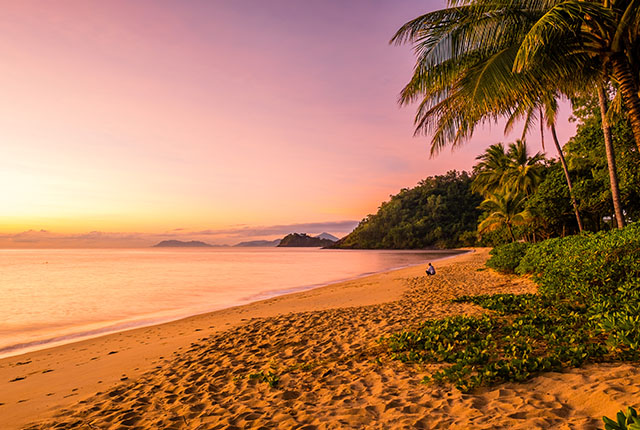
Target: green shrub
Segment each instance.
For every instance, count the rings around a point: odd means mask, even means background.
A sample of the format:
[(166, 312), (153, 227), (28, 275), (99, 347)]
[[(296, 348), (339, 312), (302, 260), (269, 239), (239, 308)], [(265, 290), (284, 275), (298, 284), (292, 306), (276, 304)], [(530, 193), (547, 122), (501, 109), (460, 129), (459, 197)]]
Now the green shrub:
[(560, 295), (577, 299), (589, 300), (604, 295), (615, 295), (620, 287), (628, 282), (632, 282), (640, 277), (640, 223), (635, 223), (623, 229), (547, 240), (530, 246), (515, 272), (521, 274), (532, 274), (539, 285), (541, 294), (550, 295)]
[(532, 244), (521, 242), (516, 242), (498, 246), (492, 249), (490, 253), (491, 257), (487, 262), (486, 265), (502, 273), (513, 273), (520, 263), (521, 259), (524, 257), (531, 245)]
[(518, 261), (516, 272), (531, 274), (540, 287), (536, 294), (503, 294), (459, 297), (453, 301), (474, 303), (493, 312), (479, 317), (456, 317), (427, 321), (418, 330), (399, 333), (384, 339), (393, 357), (405, 361), (443, 363), (445, 367), (424, 379), (437, 382), (450, 382), (464, 392), (475, 387), (505, 381), (522, 381), (542, 371), (557, 370), (590, 362), (640, 359), (640, 224), (634, 224), (620, 230), (549, 240), (529, 246), (518, 243), (496, 248), (492, 254), (492, 268), (512, 267)]

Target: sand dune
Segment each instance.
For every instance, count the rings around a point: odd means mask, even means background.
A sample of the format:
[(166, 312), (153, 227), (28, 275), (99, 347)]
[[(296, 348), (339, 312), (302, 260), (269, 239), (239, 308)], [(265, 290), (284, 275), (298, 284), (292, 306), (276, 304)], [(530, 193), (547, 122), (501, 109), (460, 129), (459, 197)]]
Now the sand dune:
[[(479, 314), (482, 310), (470, 304), (449, 303), (449, 299), (464, 294), (536, 291), (531, 282), (483, 269), (488, 251), (479, 250), (438, 263), (438, 276), (424, 277), (424, 267), (408, 268), (155, 327), (128, 332), (2, 361), (0, 401), (0, 428), (175, 429), (292, 428), (317, 429), (366, 428), (487, 429), (601, 429), (601, 415), (613, 415), (621, 407), (640, 403), (639, 366), (630, 364), (594, 365), (561, 373), (546, 373), (524, 384), (505, 384), (465, 395), (453, 388), (421, 384), (426, 367), (390, 361), (376, 342), (381, 335), (416, 326), (424, 319), (456, 314)], [(63, 388), (45, 379), (55, 373)], [(25, 378), (8, 382), (20, 374)], [(52, 372), (40, 373), (46, 366)]]

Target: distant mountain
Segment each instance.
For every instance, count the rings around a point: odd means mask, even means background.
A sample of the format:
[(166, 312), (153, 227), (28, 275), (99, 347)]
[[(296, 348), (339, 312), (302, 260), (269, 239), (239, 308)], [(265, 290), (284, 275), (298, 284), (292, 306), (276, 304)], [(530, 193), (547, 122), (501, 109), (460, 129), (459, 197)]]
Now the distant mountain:
[(336, 242), (335, 241), (327, 239), (316, 237), (309, 236), (305, 233), (300, 234), (298, 233), (293, 233), (284, 237), (281, 241), (278, 247), (324, 247), (332, 245)]
[(281, 239), (277, 239), (272, 241), (262, 240), (251, 241), (241, 242), (232, 246), (236, 247), (275, 247), (279, 245), (281, 241)]
[(325, 232), (313, 237), (330, 240), (336, 242), (340, 239), (339, 238), (335, 236)]
[(155, 247), (213, 247), (213, 245), (208, 244), (204, 242), (198, 241), (190, 241), (188, 242), (176, 240), (166, 240), (152, 246)]

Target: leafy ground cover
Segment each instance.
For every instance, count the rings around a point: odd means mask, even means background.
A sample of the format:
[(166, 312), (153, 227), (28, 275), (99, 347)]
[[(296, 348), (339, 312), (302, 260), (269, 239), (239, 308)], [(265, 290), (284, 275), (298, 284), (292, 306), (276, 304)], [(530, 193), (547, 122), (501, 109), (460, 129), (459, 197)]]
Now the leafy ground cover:
[(605, 430), (640, 430), (640, 418), (634, 408), (628, 407), (626, 411), (619, 411), (616, 416), (616, 420), (615, 421), (607, 417), (603, 417), (603, 421), (605, 422)]
[(427, 377), (425, 381), (450, 382), (462, 391), (470, 391), (476, 387), (506, 381), (523, 381), (541, 372), (579, 366), (587, 362), (640, 360), (640, 223), (621, 230), (549, 240), (528, 246), (525, 253), (514, 251), (511, 246), (495, 249), (491, 259), (518, 259), (515, 273), (532, 275), (539, 286), (539, 293), (520, 295), (506, 294), (459, 297), (456, 301), (474, 303), (491, 311), (480, 317), (457, 316), (438, 320), (427, 320), (419, 329), (394, 334), (383, 339), (393, 358), (408, 362), (441, 363), (441, 369)]

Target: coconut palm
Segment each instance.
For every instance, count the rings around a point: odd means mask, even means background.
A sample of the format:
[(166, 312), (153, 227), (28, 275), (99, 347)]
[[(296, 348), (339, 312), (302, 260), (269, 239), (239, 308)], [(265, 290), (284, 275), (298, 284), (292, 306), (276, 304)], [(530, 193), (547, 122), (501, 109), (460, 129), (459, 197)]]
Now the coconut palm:
[(532, 123), (536, 116), (540, 126), (540, 134), (543, 150), (545, 149), (544, 140), (544, 129), (546, 125), (551, 132), (553, 142), (557, 152), (562, 167), (569, 192), (570, 198), (580, 233), (584, 230), (578, 206), (573, 190), (572, 182), (562, 148), (558, 139), (555, 125), (558, 109), (558, 99), (562, 96), (556, 91), (549, 91), (540, 95), (540, 99), (529, 105), (524, 103), (519, 103), (505, 126), (505, 134), (513, 128), (516, 121), (525, 118), (522, 136), (523, 141), (529, 130)]
[[(613, 67), (613, 76), (619, 85), (628, 114), (637, 147), (640, 151), (640, 98), (638, 98), (638, 73), (631, 72), (633, 62), (638, 62), (638, 47), (640, 31), (640, 0), (606, 0), (600, 4), (596, 2), (576, 1), (560, 2), (552, 7), (529, 31), (523, 40), (514, 63), (514, 70), (520, 71), (552, 62), (562, 64), (566, 58), (585, 63), (596, 64), (601, 73), (592, 76), (591, 85), (595, 87), (599, 100), (615, 217), (619, 228), (624, 227), (624, 217), (619, 195), (619, 187), (610, 127), (608, 126), (607, 109), (608, 100), (605, 89), (609, 80), (609, 67)], [(555, 76), (562, 81), (570, 80), (570, 69), (564, 76)]]
[(503, 186), (503, 178), (508, 166), (509, 161), (506, 155), (504, 146), (501, 142), (490, 146), (483, 154), (479, 155), (476, 159), (481, 161), (474, 166), (474, 179), (471, 186), (473, 191), (483, 194), (485, 197), (500, 190)]
[(479, 224), (478, 229), (480, 235), (487, 232), (494, 231), (502, 227), (506, 227), (513, 242), (517, 241), (512, 230), (514, 226), (525, 224), (529, 221), (530, 216), (525, 209), (526, 194), (511, 190), (494, 194), (490, 196), (481, 203), (480, 208), (489, 213), (488, 217)]
[[(506, 116), (510, 117), (539, 103), (544, 94), (557, 91), (571, 93), (596, 81), (600, 63), (589, 56), (576, 54), (577, 50), (571, 50), (575, 55), (558, 55), (563, 61), (530, 62), (517, 73), (513, 72), (515, 58), (521, 54), (523, 35), (528, 35), (533, 27), (539, 26), (539, 20), (547, 18), (548, 12), (558, 1), (477, 0), (473, 1), (451, 2), (452, 7), (424, 15), (405, 24), (391, 40), (396, 43), (412, 42), (417, 55), (417, 61), (412, 78), (402, 91), (399, 102), (403, 104), (419, 102), (415, 119), (416, 133), (432, 134), (431, 155), (435, 154), (447, 145), (458, 146), (472, 135), (477, 125)], [(560, 49), (561, 44), (557, 44), (546, 50), (547, 54)], [(620, 208), (620, 202), (614, 200), (614, 207)], [(612, 189), (616, 186), (612, 174)]]
[(565, 64), (553, 71), (546, 67), (537, 69), (529, 68), (524, 72), (515, 74), (512, 69), (523, 37), (546, 10), (546, 2), (533, 0), (477, 0), (469, 2), (454, 2), (456, 6), (427, 14), (407, 23), (400, 28), (391, 41), (396, 44), (409, 43), (413, 44), (417, 59), (412, 78), (402, 91), (399, 100), (401, 104), (419, 103), (415, 119), (416, 134), (432, 135), (431, 154), (435, 154), (448, 145), (459, 146), (471, 136), (478, 125), (511, 116), (519, 103), (534, 105), (542, 90), (558, 87), (555, 77), (564, 73)]
[(598, 85), (597, 87), (600, 111), (605, 145), (605, 149), (609, 171), (610, 186), (611, 188), (614, 211), (617, 227), (622, 229), (624, 226), (624, 218), (622, 208), (620, 201), (619, 189), (616, 164), (610, 125), (607, 113), (608, 112), (607, 101), (608, 100), (602, 85)]
[(475, 158), (480, 162), (474, 166), (475, 177), (472, 187), (475, 191), (487, 196), (506, 189), (530, 195), (535, 191), (542, 178), (542, 173), (544, 156), (538, 152), (533, 157), (529, 157), (526, 141), (518, 140), (514, 143), (510, 143), (506, 152), (503, 143), (493, 144), (482, 154)]
[(543, 165), (540, 163), (544, 160), (544, 156), (539, 152), (530, 157), (528, 151), (526, 141), (518, 139), (515, 143), (511, 143), (507, 152), (508, 164), (503, 180), (505, 186), (517, 192), (521, 192), (528, 196), (532, 194), (542, 180), (542, 173)]
[[(537, 69), (543, 64), (566, 64), (568, 58), (570, 63), (581, 62), (585, 64), (596, 62), (600, 67), (601, 74), (594, 83), (598, 85), (605, 85), (609, 79), (609, 67), (613, 71), (612, 76), (618, 84), (628, 113), (637, 147), (640, 151), (640, 100), (638, 93), (640, 78), (637, 68), (640, 61), (640, 0), (577, 1), (548, 1), (549, 9), (530, 29), (522, 40), (514, 65), (514, 70), (521, 71), (532, 68)], [(564, 81), (577, 71), (567, 68), (557, 78)]]

